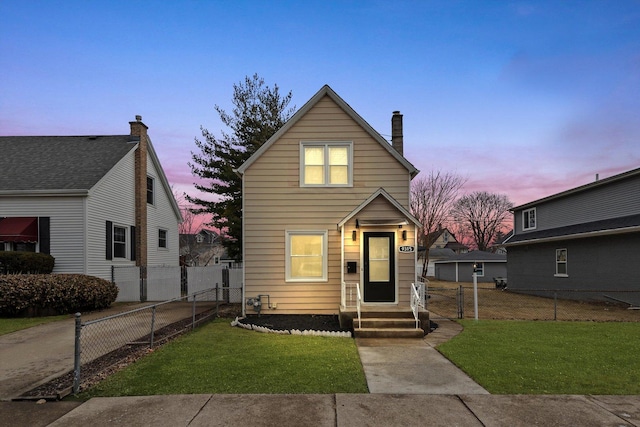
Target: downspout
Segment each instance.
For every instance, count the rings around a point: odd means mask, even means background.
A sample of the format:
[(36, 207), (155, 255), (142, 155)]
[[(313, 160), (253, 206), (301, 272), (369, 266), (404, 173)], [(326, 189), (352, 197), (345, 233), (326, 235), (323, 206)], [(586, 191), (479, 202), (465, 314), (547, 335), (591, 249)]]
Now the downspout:
[(232, 170), (241, 178), (242, 182), (242, 223), (242, 266), (243, 264), (242, 273), (242, 317), (246, 317), (246, 303), (245, 305), (246, 297), (246, 256), (245, 252), (246, 248), (245, 241), (246, 234), (245, 233), (245, 219), (244, 215), (245, 209), (245, 186), (244, 175), (239, 172), (237, 169)]

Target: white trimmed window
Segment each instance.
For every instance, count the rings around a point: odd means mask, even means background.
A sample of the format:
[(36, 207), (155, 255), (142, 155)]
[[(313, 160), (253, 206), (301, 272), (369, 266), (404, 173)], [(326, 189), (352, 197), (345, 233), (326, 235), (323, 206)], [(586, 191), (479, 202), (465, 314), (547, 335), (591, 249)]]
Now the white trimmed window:
[(301, 142), (300, 157), (300, 185), (303, 187), (311, 186), (322, 187), (339, 187), (352, 186), (353, 167), (352, 142)]
[(127, 237), (128, 231), (127, 227), (120, 226), (113, 224), (113, 258), (128, 258), (127, 253), (127, 247), (128, 249), (127, 241)]
[(159, 229), (158, 232), (158, 247), (160, 248), (164, 248), (164, 249), (168, 248), (167, 239), (168, 241), (168, 234), (167, 230), (163, 229)]
[(285, 253), (286, 255), (286, 281), (293, 282), (298, 281), (302, 282), (327, 281), (327, 240), (328, 234), (326, 230), (324, 231), (286, 231)]
[(536, 208), (533, 208), (525, 210), (522, 213), (523, 230), (528, 230), (535, 229), (536, 227)]
[(555, 276), (565, 277), (568, 276), (567, 263), (567, 248), (561, 249), (556, 249), (556, 272)]
[(155, 185), (154, 178), (149, 176), (147, 176), (147, 203), (153, 205), (155, 200), (154, 197), (154, 189)]

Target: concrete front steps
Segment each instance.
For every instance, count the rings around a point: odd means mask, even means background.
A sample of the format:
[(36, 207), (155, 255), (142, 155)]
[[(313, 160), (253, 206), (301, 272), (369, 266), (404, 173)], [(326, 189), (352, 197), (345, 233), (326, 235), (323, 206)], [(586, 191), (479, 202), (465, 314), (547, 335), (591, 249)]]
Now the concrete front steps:
[[(423, 318), (418, 323), (419, 328), (416, 328), (416, 322), (411, 311), (366, 311), (361, 313), (361, 319), (360, 326), (358, 325), (357, 314), (353, 317), (353, 324), (354, 336), (357, 338), (423, 338), (426, 332), (420, 327), (424, 321), (425, 315), (419, 317)], [(426, 314), (426, 323), (428, 327), (428, 314)]]

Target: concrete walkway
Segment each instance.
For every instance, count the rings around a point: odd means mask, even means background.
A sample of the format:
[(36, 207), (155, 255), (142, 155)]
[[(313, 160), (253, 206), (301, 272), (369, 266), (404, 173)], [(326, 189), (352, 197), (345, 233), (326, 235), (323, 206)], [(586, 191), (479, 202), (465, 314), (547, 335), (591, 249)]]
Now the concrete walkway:
[(357, 338), (356, 343), (365, 374), (370, 393), (425, 394), (488, 394), (488, 392), (474, 381), (436, 350), (435, 346), (458, 334), (463, 329), (458, 323), (445, 319), (434, 319), (438, 324), (438, 328), (423, 339), (391, 339)]

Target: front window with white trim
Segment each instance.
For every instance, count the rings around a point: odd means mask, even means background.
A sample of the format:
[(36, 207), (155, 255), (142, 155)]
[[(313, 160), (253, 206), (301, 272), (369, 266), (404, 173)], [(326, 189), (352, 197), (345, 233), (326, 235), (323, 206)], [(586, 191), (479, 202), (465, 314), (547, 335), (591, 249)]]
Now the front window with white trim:
[(327, 281), (327, 239), (328, 235), (327, 231), (286, 231), (285, 254), (286, 252), (286, 281), (294, 282), (297, 281), (303, 282), (323, 281)]
[(530, 208), (532, 209), (523, 210), (522, 215), (523, 227), (522, 225), (523, 230), (528, 230), (535, 229), (536, 227), (536, 208)]
[(568, 276), (567, 263), (567, 248), (561, 249), (556, 249), (556, 271), (555, 276), (564, 277)]
[(304, 187), (309, 186), (331, 187), (352, 186), (352, 181), (353, 170), (352, 142), (301, 142), (300, 159), (300, 185)]

